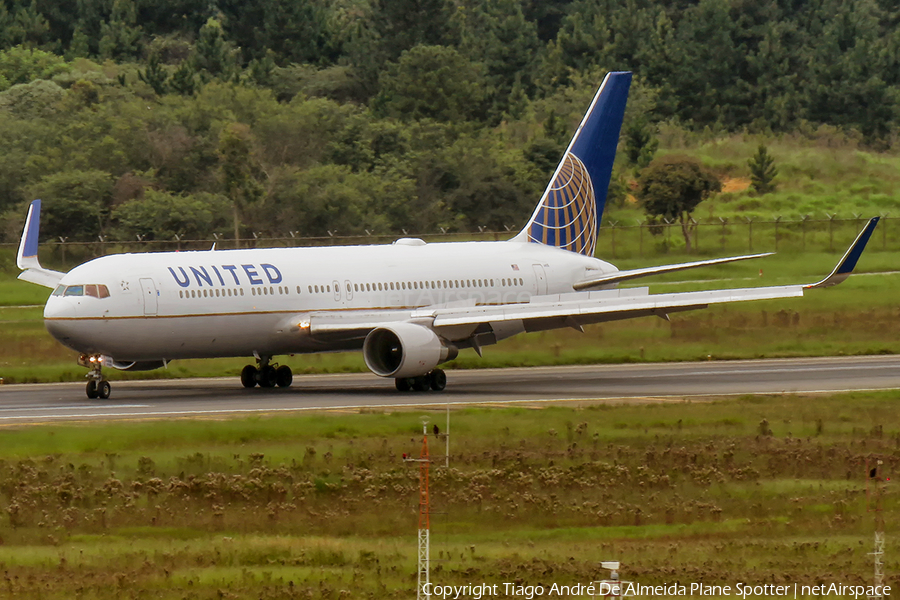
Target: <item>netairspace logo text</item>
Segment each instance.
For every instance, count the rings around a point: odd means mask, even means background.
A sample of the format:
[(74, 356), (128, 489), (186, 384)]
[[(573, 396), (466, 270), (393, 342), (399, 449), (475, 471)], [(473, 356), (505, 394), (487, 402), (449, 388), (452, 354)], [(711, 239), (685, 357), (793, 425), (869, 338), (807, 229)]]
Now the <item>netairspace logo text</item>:
[(538, 597), (621, 596), (658, 597), (693, 596), (730, 596), (744, 599), (760, 597), (779, 597), (794, 598), (809, 596), (827, 596), (858, 599), (874, 596), (888, 596), (891, 592), (891, 586), (846, 585), (838, 583), (814, 585), (776, 585), (772, 584), (756, 585), (741, 583), (730, 585), (708, 585), (703, 583), (647, 585), (630, 582), (606, 582), (565, 585), (556, 584), (544, 585), (528, 585), (506, 582), (495, 584), (441, 585), (429, 583), (424, 586), (426, 594), (447, 600), (482, 600), (482, 598), (503, 597), (521, 598), (525, 600), (533, 600)]

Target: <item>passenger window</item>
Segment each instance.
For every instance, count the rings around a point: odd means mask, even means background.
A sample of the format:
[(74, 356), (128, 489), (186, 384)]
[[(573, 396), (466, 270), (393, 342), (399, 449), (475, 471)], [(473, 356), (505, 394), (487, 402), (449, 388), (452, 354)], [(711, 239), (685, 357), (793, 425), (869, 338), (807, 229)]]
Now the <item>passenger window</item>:
[(269, 293), (270, 295), (274, 295), (274, 287), (270, 287), (269, 289)]
[(242, 287), (240, 290), (240, 295), (243, 296), (244, 294), (244, 290)]

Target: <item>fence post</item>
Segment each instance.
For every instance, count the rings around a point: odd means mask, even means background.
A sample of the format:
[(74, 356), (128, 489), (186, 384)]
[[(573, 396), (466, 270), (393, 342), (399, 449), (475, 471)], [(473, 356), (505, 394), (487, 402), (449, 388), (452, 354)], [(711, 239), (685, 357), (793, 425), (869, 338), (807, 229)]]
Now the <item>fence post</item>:
[(778, 250), (778, 244), (779, 238), (778, 231), (778, 227), (781, 217), (782, 216), (776, 216), (775, 219), (774, 223), (775, 231), (775, 242), (774, 244), (775, 248), (775, 252), (779, 251)]
[(726, 228), (727, 218), (719, 217), (722, 226), (721, 235), (721, 244), (723, 252), (725, 249), (726, 241)]
[(748, 224), (748, 244), (749, 252), (753, 252), (752, 241), (752, 233), (753, 217), (745, 217)]
[(826, 212), (826, 215), (829, 219), (829, 251), (833, 253), (833, 226), (836, 213), (829, 216)]
[(616, 253), (615, 234), (617, 221), (609, 221), (611, 230), (611, 248), (612, 258), (615, 259), (616, 257)]
[(670, 221), (667, 217), (663, 217), (663, 220), (666, 225), (665, 228), (665, 246), (666, 254), (669, 254), (670, 246), (670, 232), (671, 226), (674, 221)]
[(695, 253), (699, 253), (699, 222), (692, 217), (690, 219), (694, 229), (694, 247)]
[(811, 215), (806, 214), (801, 216), (801, 221), (802, 243), (802, 250), (805, 251), (806, 226), (807, 222)]
[(639, 235), (639, 253), (642, 258), (643, 256), (643, 235), (644, 224), (638, 219)]

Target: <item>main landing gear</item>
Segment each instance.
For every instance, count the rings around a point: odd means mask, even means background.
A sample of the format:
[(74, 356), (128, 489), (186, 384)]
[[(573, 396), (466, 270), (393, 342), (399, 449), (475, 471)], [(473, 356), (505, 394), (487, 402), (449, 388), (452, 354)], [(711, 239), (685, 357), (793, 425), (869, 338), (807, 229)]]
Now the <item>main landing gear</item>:
[(409, 378), (396, 378), (395, 383), (397, 390), (403, 392), (413, 391), (420, 392), (425, 392), (429, 390), (438, 391), (442, 391), (446, 388), (447, 378), (445, 372), (440, 369), (436, 369), (426, 375)]
[(111, 394), (111, 386), (109, 382), (103, 379), (101, 370), (102, 366), (102, 358), (99, 356), (90, 356), (82, 355), (79, 359), (78, 363), (89, 368), (89, 372), (86, 376), (88, 380), (86, 387), (86, 394), (89, 399), (108, 399)]
[(258, 359), (258, 367), (253, 365), (248, 365), (244, 367), (241, 373), (241, 383), (246, 388), (252, 388), (258, 385), (262, 388), (283, 387), (289, 387), (292, 383), (292, 370), (286, 365), (270, 364), (271, 357), (263, 356)]

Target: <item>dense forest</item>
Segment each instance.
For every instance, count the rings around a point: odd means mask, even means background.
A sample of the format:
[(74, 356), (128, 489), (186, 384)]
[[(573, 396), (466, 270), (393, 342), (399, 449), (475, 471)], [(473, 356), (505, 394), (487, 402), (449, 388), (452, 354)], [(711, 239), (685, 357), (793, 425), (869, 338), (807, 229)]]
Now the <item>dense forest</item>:
[(635, 72), (613, 198), (651, 155), (658, 123), (698, 131), (804, 132), (823, 124), (858, 132), (869, 147), (886, 150), (895, 142), (900, 86), (900, 8), (888, 0), (341, 0), (78, 0), (0, 0), (0, 236), (17, 241), (26, 202), (38, 196), (45, 201), (44, 237), (74, 239), (161, 239), (206, 237), (216, 232), (239, 236), (379, 232), (494, 229), (521, 225), (538, 197), (595, 88), (608, 69)]

